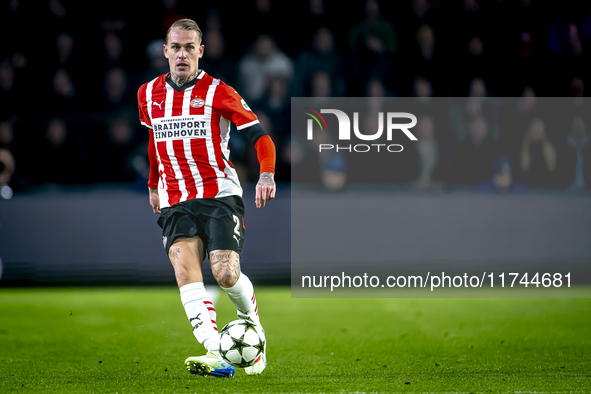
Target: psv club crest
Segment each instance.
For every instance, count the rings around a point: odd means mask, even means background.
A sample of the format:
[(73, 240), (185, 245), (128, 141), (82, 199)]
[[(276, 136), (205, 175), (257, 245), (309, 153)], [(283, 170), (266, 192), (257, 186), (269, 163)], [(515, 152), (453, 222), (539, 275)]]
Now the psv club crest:
[(205, 105), (205, 101), (201, 98), (197, 98), (199, 97), (195, 98), (190, 102), (190, 106), (194, 108), (200, 108), (204, 106)]

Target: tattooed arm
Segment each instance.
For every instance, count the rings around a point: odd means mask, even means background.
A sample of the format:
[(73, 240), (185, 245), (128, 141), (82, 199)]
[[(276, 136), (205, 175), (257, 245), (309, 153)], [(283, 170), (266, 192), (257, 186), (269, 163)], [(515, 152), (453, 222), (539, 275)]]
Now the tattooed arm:
[(257, 151), (257, 156), (260, 166), (260, 177), (256, 187), (256, 195), (255, 200), (257, 208), (265, 207), (265, 202), (271, 200), (275, 197), (276, 187), (274, 179), (275, 165), (276, 155), (275, 150), (275, 146), (271, 139), (268, 135), (263, 135), (256, 141), (255, 148)]
[(276, 188), (274, 178), (276, 158), (276, 151), (275, 146), (271, 138), (262, 128), (258, 122), (257, 124), (244, 129), (245, 137), (253, 142), (257, 153), (257, 157), (260, 167), (260, 177), (256, 187), (256, 195), (255, 200), (257, 208), (264, 207), (266, 202), (275, 198)]
[(257, 208), (260, 208), (265, 206), (266, 201), (272, 200), (275, 196), (276, 189), (276, 185), (274, 179), (274, 174), (270, 172), (263, 172), (260, 176), (259, 180), (256, 186), (256, 195), (255, 200)]

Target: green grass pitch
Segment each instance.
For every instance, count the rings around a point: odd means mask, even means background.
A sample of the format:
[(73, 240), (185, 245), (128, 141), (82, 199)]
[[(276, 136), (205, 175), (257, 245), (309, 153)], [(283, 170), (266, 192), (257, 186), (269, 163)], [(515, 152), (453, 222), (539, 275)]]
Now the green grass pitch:
[[(194, 377), (183, 367), (186, 356), (202, 354), (202, 350), (192, 334), (175, 288), (0, 288), (0, 393), (21, 392), (171, 393), (206, 392), (248, 393), (309, 392), (313, 393), (382, 392), (448, 393), (453, 392), (591, 392), (591, 299), (291, 299), (289, 288), (257, 288), (257, 299), (267, 334), (269, 366), (262, 376), (248, 376), (240, 369), (233, 379)], [(217, 304), (219, 327), (236, 318), (235, 310), (223, 292)]]

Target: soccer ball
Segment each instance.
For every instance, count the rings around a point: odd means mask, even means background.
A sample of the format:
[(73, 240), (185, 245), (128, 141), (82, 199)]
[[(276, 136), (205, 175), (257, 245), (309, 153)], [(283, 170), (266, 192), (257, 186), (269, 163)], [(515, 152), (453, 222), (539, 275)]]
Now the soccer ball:
[(266, 340), (264, 331), (261, 326), (247, 320), (236, 320), (227, 324), (220, 332), (220, 353), (223, 359), (233, 366), (242, 368), (250, 366), (254, 364), (264, 350)]

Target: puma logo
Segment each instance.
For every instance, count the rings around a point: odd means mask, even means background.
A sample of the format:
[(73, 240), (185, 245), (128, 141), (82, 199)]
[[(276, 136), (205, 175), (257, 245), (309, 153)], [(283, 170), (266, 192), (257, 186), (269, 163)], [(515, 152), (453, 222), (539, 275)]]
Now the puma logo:
[[(198, 313), (197, 316), (193, 317), (194, 318), (189, 318), (189, 322), (193, 325), (193, 330), (195, 330), (199, 328), (203, 323), (203, 322), (200, 318), (201, 313)], [(194, 319), (195, 320), (197, 320), (196, 324), (193, 324)]]
[(154, 102), (151, 104), (156, 105), (158, 106), (160, 110), (162, 110), (161, 106), (164, 102), (164, 100), (159, 103), (154, 101)]

